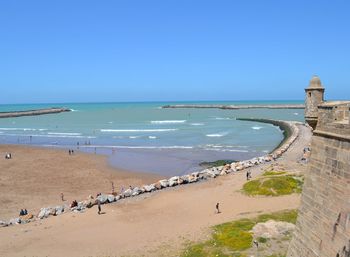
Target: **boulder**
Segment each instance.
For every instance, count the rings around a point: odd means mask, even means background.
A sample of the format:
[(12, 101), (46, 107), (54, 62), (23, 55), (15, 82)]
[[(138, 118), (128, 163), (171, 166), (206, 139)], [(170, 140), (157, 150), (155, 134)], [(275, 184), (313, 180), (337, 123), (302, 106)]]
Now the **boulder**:
[(169, 181), (165, 179), (164, 180), (160, 180), (159, 182), (162, 188), (165, 188), (169, 186)]
[(153, 185), (155, 186), (156, 190), (160, 190), (162, 187), (160, 182), (158, 182)]
[(194, 176), (193, 174), (191, 175), (190, 175), (188, 179), (188, 183), (193, 183), (198, 181), (199, 177), (198, 176)]
[(65, 209), (65, 206), (56, 206), (55, 209), (55, 215), (59, 215), (63, 213)]
[(169, 183), (169, 187), (172, 187), (178, 185), (178, 183), (179, 177), (177, 176), (173, 176), (175, 177), (171, 177), (168, 181)]
[(151, 192), (155, 190), (156, 190), (155, 185), (153, 184), (149, 185), (144, 185), (143, 187), (146, 193), (147, 192)]
[(108, 200), (108, 196), (103, 194), (102, 194), (98, 196), (97, 199), (98, 200), (99, 200), (101, 204), (103, 204), (107, 202)]
[(9, 225), (7, 222), (3, 221), (0, 220), (0, 227), (5, 227)]
[(55, 215), (56, 213), (56, 212), (55, 208), (49, 207), (45, 208), (41, 208), (40, 212), (39, 210), (38, 218), (41, 219), (46, 218), (50, 215)]
[(295, 225), (291, 223), (278, 221), (270, 220), (264, 223), (260, 223), (256, 224), (253, 228), (254, 237), (275, 238), (288, 234), (292, 233), (295, 229)]
[(84, 201), (83, 200), (83, 204), (86, 208), (90, 208), (96, 204), (97, 204), (96, 200), (92, 198), (90, 198), (88, 199)]
[(191, 176), (192, 175), (183, 175), (182, 177), (181, 175), (182, 184), (186, 184), (191, 182), (189, 182)]
[(110, 204), (111, 203), (115, 201), (115, 196), (111, 194), (107, 196), (107, 200)]
[(142, 194), (142, 190), (138, 187), (135, 187), (132, 191), (132, 196), (135, 196), (140, 194), (141, 192)]
[(123, 194), (124, 197), (129, 197), (133, 194), (133, 190), (129, 189), (128, 189), (124, 191)]
[(11, 225), (21, 224), (21, 219), (19, 218), (13, 218), (12, 220), (11, 218), (8, 224)]

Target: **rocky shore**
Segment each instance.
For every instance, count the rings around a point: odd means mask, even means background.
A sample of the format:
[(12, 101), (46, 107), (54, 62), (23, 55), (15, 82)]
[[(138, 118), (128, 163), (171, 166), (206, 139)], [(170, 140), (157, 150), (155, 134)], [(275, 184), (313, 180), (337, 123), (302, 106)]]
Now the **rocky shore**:
[(207, 108), (228, 109), (236, 110), (243, 109), (304, 109), (306, 105), (302, 104), (289, 104), (263, 105), (206, 105), (208, 104), (200, 105), (195, 105), (191, 104), (189, 105), (166, 105), (161, 107), (164, 108)]
[(4, 112), (0, 112), (0, 118), (9, 118), (25, 116), (31, 116), (48, 114), (52, 114), (71, 111), (71, 110), (67, 108), (53, 107), (54, 108), (40, 109), (34, 110), (18, 111)]
[[(286, 137), (282, 144), (269, 154), (243, 161), (235, 162), (221, 166), (211, 168), (181, 176), (175, 176), (168, 179), (163, 179), (151, 184), (138, 187), (130, 188), (118, 194), (101, 194), (95, 198), (91, 196), (84, 200), (79, 201), (76, 206), (72, 207), (68, 206), (68, 204), (42, 208), (37, 215), (30, 214), (20, 217), (11, 219), (8, 221), (0, 221), (0, 227), (4, 227), (16, 224), (22, 224), (41, 219), (59, 215), (69, 212), (84, 212), (86, 208), (91, 208), (99, 202), (102, 204), (112, 203), (126, 198), (138, 196), (138, 195), (181, 185), (188, 184), (215, 178), (219, 176), (223, 176), (228, 174), (237, 172), (255, 166), (273, 161), (281, 157), (289, 148), (297, 138), (299, 134), (299, 129), (297, 125), (302, 123), (289, 121), (269, 120), (264, 120), (264, 122), (268, 122), (281, 127), (285, 130), (284, 131), (288, 130)], [(259, 119), (250, 119), (253, 121), (257, 121)]]

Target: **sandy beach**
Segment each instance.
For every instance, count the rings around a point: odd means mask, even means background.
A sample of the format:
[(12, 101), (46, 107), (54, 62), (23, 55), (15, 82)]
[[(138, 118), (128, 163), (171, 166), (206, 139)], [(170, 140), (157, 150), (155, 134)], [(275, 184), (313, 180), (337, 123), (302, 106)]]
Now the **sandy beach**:
[[(122, 187), (126, 188), (130, 185), (134, 186), (152, 182), (161, 177), (156, 175), (126, 171), (119, 169), (112, 168), (108, 164), (106, 156), (92, 154), (88, 154), (76, 151), (74, 155), (69, 155), (67, 150), (56, 149), (25, 146), (7, 145), (0, 145), (0, 207), (0, 221), (18, 216), (20, 209), (25, 208), (31, 213), (36, 214), (42, 207), (50, 205), (61, 204), (61, 192), (63, 193), (67, 204), (74, 200), (84, 199), (90, 195), (95, 195), (99, 192), (111, 192), (111, 182), (113, 182), (117, 192)], [(12, 159), (7, 161), (4, 157), (7, 152), (12, 153)]]
[[(177, 256), (186, 240), (199, 240), (207, 237), (210, 226), (239, 218), (257, 215), (259, 213), (298, 208), (301, 196), (297, 194), (279, 197), (249, 197), (239, 192), (245, 182), (245, 170), (200, 183), (180, 186), (123, 200), (116, 203), (102, 206), (104, 215), (97, 215), (96, 207), (89, 209), (84, 213), (70, 213), (27, 224), (8, 227), (0, 229), (0, 256), (123, 256), (127, 255), (136, 256)], [(305, 164), (298, 163), (303, 154), (302, 149), (309, 144), (311, 136), (310, 130), (301, 124), (299, 138), (279, 160), (273, 163), (283, 166), (288, 171), (304, 172)], [(90, 167), (94, 178), (81, 189), (68, 185), (64, 187), (73, 195), (78, 192), (84, 197), (92, 190), (87, 186), (97, 186), (107, 180), (104, 174), (103, 179), (97, 180), (103, 174)], [(19, 191), (30, 199), (32, 195), (39, 195), (44, 191), (29, 187)], [(52, 182), (51, 187), (57, 191), (48, 198), (44, 197), (47, 203), (57, 200), (61, 187)], [(258, 175), (272, 163), (251, 168), (253, 177)], [(60, 177), (63, 185), (72, 179), (68, 174), (59, 176), (53, 170), (52, 175)], [(103, 165), (104, 157), (88, 158), (91, 163)], [(216, 202), (220, 202), (222, 213), (218, 215), (214, 212)], [(109, 190), (110, 184), (105, 182), (98, 190)], [(132, 181), (146, 181), (149, 177), (142, 178), (135, 176)], [(47, 177), (41, 178), (42, 182), (49, 180), (56, 180)], [(106, 168), (105, 174), (111, 174), (111, 170)], [(34, 190), (34, 194), (26, 194), (24, 192)], [(50, 192), (51, 188), (47, 187), (44, 192)], [(37, 149), (39, 151), (50, 152), (50, 150)], [(77, 175), (76, 182), (83, 179)], [(66, 158), (66, 153), (62, 152), (62, 158)], [(12, 190), (16, 193), (17, 183)], [(46, 162), (46, 166), (52, 166), (50, 162)], [(45, 160), (40, 164), (45, 167)], [(72, 158), (83, 158), (77, 155)], [(82, 176), (86, 173), (77, 172)], [(119, 176), (126, 176), (123, 172)]]

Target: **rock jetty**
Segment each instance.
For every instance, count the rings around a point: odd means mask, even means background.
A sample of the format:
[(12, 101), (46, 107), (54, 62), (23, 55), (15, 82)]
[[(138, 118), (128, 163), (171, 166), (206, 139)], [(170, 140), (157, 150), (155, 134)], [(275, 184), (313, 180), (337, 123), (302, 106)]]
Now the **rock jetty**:
[(164, 108), (207, 108), (226, 109), (230, 109), (234, 110), (243, 109), (304, 109), (306, 105), (302, 104), (280, 104), (272, 105), (274, 104), (266, 105), (205, 105), (207, 104), (201, 105), (195, 105), (189, 104), (191, 105), (166, 105), (161, 107)]
[(34, 110), (18, 111), (4, 112), (0, 112), (0, 118), (9, 118), (25, 116), (32, 116), (39, 115), (52, 114), (71, 111), (71, 109), (66, 108), (52, 107), (54, 108), (40, 109)]
[(298, 137), (299, 133), (299, 129), (297, 125), (303, 124), (299, 122), (286, 121), (266, 120), (264, 122), (269, 122), (279, 126), (289, 131), (283, 143), (272, 152), (264, 156), (258, 157), (243, 161), (235, 162), (221, 166), (206, 169), (181, 176), (174, 176), (168, 179), (163, 179), (149, 185), (145, 185), (138, 187), (127, 189), (119, 194), (101, 194), (94, 199), (91, 195), (86, 199), (79, 202), (73, 207), (66, 205), (62, 205), (42, 208), (37, 215), (31, 215), (31, 214), (12, 219), (7, 222), (0, 220), (0, 227), (4, 227), (17, 224), (22, 224), (37, 220), (43, 219), (52, 216), (57, 216), (67, 212), (84, 212), (87, 208), (91, 208), (99, 202), (102, 204), (107, 204), (119, 201), (126, 198), (133, 197), (146, 193), (150, 193), (154, 191), (162, 190), (167, 188), (179, 186), (185, 184), (189, 184), (215, 178), (219, 176), (224, 176), (228, 174), (233, 173), (258, 165), (271, 162), (282, 156), (289, 148)]

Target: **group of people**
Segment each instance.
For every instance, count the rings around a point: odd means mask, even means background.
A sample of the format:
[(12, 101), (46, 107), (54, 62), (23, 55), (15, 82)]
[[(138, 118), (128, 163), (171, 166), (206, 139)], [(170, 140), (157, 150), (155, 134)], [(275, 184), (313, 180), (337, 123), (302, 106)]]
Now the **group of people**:
[(12, 154), (10, 153), (6, 153), (5, 155), (5, 159), (12, 159)]
[(24, 216), (28, 214), (28, 213), (27, 209), (21, 209), (20, 212), (19, 216), (20, 214), (20, 216)]
[(73, 155), (74, 154), (74, 150), (70, 149), (69, 149), (68, 153), (69, 151), (69, 155)]

